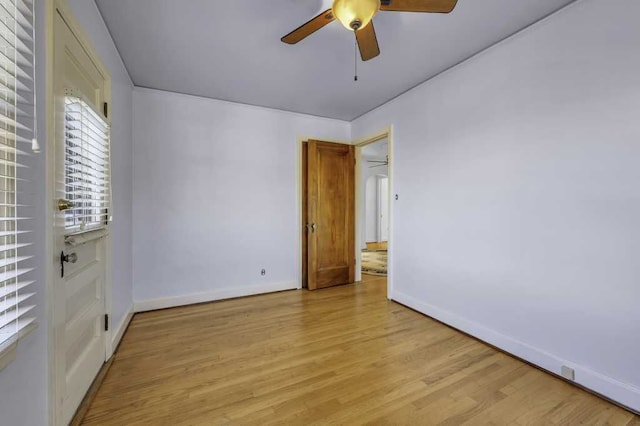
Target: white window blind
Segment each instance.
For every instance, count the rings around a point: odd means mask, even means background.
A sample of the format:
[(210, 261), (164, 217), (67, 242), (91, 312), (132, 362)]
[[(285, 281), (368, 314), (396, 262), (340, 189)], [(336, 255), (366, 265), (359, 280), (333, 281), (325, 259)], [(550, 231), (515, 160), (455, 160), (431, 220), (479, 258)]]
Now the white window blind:
[(66, 198), (73, 203), (73, 207), (65, 211), (65, 227), (67, 234), (71, 234), (103, 228), (108, 225), (111, 194), (110, 170), (109, 128), (107, 123), (85, 102), (78, 98), (67, 96), (65, 100), (65, 181)]
[(33, 269), (31, 234), (32, 223), (28, 197), (29, 180), (31, 176), (28, 153), (31, 146), (36, 147), (34, 130), (35, 114), (33, 31), (33, 3), (26, 0), (0, 0), (0, 350), (10, 345), (33, 324), (34, 295), (31, 277)]

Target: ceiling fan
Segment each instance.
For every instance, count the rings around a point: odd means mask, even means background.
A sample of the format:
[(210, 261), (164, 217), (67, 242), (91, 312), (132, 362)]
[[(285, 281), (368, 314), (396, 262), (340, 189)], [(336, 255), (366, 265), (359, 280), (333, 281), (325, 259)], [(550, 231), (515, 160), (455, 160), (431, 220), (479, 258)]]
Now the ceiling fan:
[(372, 20), (379, 11), (403, 12), (450, 13), (455, 7), (458, 0), (334, 0), (332, 8), (325, 11), (282, 38), (281, 41), (288, 44), (295, 44), (337, 19), (348, 29), (355, 33), (362, 60), (367, 61), (374, 58), (380, 54), (378, 43)]

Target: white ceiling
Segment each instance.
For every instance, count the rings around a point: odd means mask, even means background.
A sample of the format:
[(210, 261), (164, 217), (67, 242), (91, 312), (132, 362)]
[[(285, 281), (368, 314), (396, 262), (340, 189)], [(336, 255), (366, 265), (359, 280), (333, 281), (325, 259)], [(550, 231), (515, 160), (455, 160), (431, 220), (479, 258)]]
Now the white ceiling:
[(137, 86), (153, 88), (346, 120), (351, 120), (371, 110), (435, 75), (568, 4), (574, 0), (459, 0), (457, 8), (449, 15), (411, 13), (381, 12), (374, 21), (381, 50), (380, 56), (366, 63), (359, 62), (359, 82), (354, 82), (354, 36), (336, 21), (293, 47), (280, 42), (279, 38), (330, 6), (331, 0), (96, 0), (132, 78)]

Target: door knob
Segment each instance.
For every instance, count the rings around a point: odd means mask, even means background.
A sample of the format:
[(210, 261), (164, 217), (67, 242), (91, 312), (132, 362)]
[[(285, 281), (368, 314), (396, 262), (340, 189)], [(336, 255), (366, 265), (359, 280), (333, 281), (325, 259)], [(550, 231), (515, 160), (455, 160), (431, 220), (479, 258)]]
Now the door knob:
[(74, 203), (71, 201), (64, 199), (59, 199), (57, 204), (59, 212), (60, 211), (62, 211), (67, 210), (74, 207)]
[(61, 251), (60, 258), (61, 277), (64, 277), (64, 263), (76, 263), (78, 259), (78, 257), (76, 253), (75, 252), (71, 253), (65, 255), (65, 253)]
[(314, 234), (315, 232), (317, 228), (317, 227), (316, 223), (312, 223), (311, 225), (311, 229)]
[(78, 257), (76, 253), (74, 252), (72, 253), (66, 254), (62, 253), (61, 258), (62, 261), (68, 263), (76, 263), (78, 259)]

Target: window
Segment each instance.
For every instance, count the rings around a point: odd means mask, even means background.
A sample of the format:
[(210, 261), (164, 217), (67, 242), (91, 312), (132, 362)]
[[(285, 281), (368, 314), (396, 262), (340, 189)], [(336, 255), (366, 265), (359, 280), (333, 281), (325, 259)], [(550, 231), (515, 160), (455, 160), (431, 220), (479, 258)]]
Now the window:
[(32, 264), (31, 223), (26, 186), (30, 180), (28, 151), (31, 144), (37, 145), (33, 131), (35, 119), (34, 108), (35, 100), (33, 84), (33, 2), (25, 0), (0, 0), (0, 354), (34, 326), (33, 307), (33, 281), (29, 279), (33, 272)]
[(108, 226), (110, 201), (109, 156), (109, 129), (107, 123), (81, 99), (74, 97), (65, 97), (65, 185), (66, 199), (73, 203), (73, 207), (65, 211), (65, 231), (69, 234), (99, 229)]

